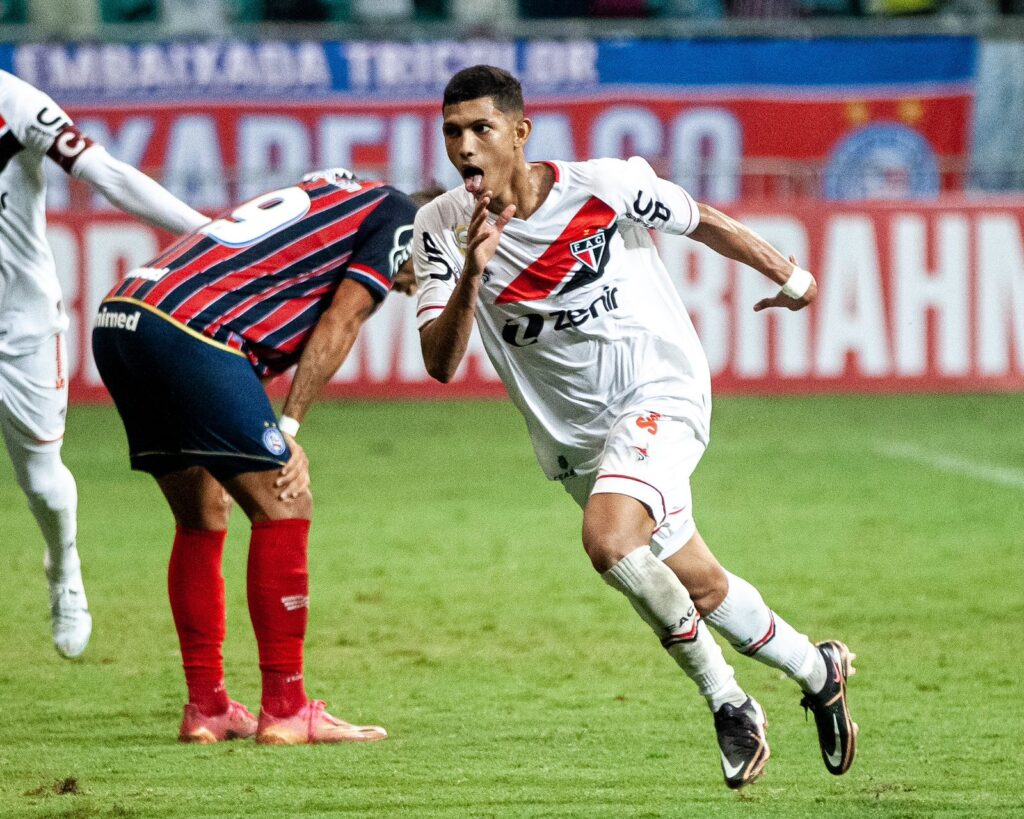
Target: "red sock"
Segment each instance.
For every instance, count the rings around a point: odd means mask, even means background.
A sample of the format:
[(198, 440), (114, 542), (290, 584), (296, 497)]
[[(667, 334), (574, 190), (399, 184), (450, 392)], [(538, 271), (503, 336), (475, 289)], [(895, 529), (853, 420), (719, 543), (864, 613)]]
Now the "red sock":
[(280, 717), (291, 716), (304, 706), (307, 700), (303, 679), (303, 648), (308, 618), (308, 539), (310, 520), (286, 519), (255, 523), (252, 527), (248, 564), (248, 604), (258, 646), (262, 679), (262, 708), (269, 714)]
[(208, 716), (220, 714), (227, 710), (229, 702), (224, 682), (222, 647), (225, 636), (225, 595), (221, 564), (226, 531), (195, 530), (177, 527), (168, 569), (168, 589), (172, 613), (179, 638), (189, 700)]

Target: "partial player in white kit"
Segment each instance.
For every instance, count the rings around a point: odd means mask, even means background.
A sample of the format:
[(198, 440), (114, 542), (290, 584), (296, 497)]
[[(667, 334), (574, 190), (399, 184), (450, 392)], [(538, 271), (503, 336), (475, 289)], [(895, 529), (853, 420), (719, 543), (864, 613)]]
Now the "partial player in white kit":
[(648, 229), (690, 236), (721, 254), (755, 268), (782, 287), (754, 308), (803, 309), (818, 292), (813, 277), (748, 229), (657, 176), (644, 159), (527, 163), (523, 149), (531, 131), (518, 81), (502, 69), (478, 65), (455, 74), (444, 91), (443, 129), (448, 155), (466, 182), (420, 210), (415, 225), (415, 256), (419, 294), (417, 315), (425, 364), (432, 377), (448, 382), (459, 368), (475, 321), (490, 359), (525, 419), (540, 466), (550, 479), (558, 480), (583, 509), (583, 544), (595, 568), (610, 585), (624, 594), (707, 700), (713, 713), (726, 785), (738, 789), (759, 777), (769, 756), (763, 709), (739, 687), (707, 625), (721, 633), (736, 649), (786, 673), (804, 689), (803, 705), (814, 713), (822, 756), (830, 773), (845, 774), (854, 758), (857, 727), (849, 716), (845, 686), (853, 656), (842, 642), (828, 640), (816, 646), (767, 607), (755, 587), (723, 569), (695, 529), (689, 480), (709, 441), (711, 401), (708, 364), (690, 319), (655, 250)]
[(49, 157), (74, 177), (86, 182), (118, 208), (175, 234), (189, 231), (208, 221), (144, 174), (114, 158), (75, 127), (70, 117), (44, 93), (9, 73), (0, 70), (0, 426), (18, 480), (46, 541), (44, 564), (49, 584), (53, 639), (57, 649), (64, 657), (76, 657), (86, 649), (92, 625), (82, 580), (76, 541), (77, 488), (73, 477), (60, 458), (67, 404), (67, 376), (64, 334), (68, 326), (51, 251), (46, 241), (44, 157)]

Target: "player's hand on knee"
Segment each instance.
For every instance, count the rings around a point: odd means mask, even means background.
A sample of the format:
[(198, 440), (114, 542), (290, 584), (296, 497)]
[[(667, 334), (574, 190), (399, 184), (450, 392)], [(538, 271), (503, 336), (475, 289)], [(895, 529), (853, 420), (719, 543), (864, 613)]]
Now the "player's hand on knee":
[(288, 433), (283, 433), (290, 449), (291, 455), (288, 462), (282, 467), (274, 486), (279, 490), (278, 499), (288, 502), (308, 492), (310, 484), (308, 459), (302, 447)]

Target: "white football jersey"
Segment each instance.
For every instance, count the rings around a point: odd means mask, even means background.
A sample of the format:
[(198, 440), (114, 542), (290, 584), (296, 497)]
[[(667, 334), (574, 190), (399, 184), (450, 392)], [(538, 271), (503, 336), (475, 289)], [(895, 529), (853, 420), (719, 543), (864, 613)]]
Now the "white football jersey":
[(66, 329), (67, 323), (51, 250), (46, 240), (44, 156), (48, 154), (69, 173), (73, 173), (75, 163), (94, 143), (75, 129), (70, 118), (50, 97), (17, 77), (0, 70), (0, 354), (19, 355), (31, 351), (48, 338)]
[[(576, 163), (550, 162), (556, 181), (541, 207), (526, 220), (513, 218), (504, 230), (497, 252), (483, 275), (476, 321), (489, 358), (524, 417), (541, 467), (550, 479), (595, 470), (611, 425), (627, 409), (642, 409), (685, 417), (706, 445), (710, 419), (710, 376), (706, 358), (689, 316), (656, 251), (649, 228), (686, 235), (700, 222), (696, 203), (683, 189), (658, 177), (644, 158), (626, 160), (602, 159)], [(414, 242), (418, 292), (417, 318), (420, 327), (439, 316), (447, 303), (463, 268), (467, 228), (476, 200), (462, 187), (449, 191), (421, 209), (416, 217)]]

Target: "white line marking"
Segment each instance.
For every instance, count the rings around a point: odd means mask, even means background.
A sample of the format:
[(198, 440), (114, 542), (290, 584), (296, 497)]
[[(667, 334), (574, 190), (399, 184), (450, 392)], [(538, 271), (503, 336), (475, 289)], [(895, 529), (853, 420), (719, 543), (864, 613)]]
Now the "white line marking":
[(878, 452), (887, 457), (915, 462), (951, 474), (961, 475), (988, 482), (1019, 489), (1024, 489), (1024, 470), (989, 464), (954, 455), (932, 450), (909, 443), (893, 443), (888, 445), (875, 447)]

